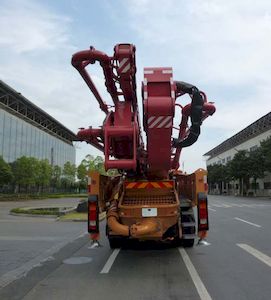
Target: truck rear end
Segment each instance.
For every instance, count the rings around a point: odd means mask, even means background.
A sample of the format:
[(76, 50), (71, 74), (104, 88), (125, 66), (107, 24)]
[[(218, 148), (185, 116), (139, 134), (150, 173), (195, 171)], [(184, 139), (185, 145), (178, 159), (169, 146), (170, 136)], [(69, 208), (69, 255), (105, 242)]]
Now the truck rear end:
[[(208, 226), (207, 197), (201, 195), (206, 195), (203, 182), (206, 172), (202, 170), (191, 175), (182, 175), (176, 176), (171, 180), (150, 181), (144, 180), (135, 181), (127, 180), (120, 176), (113, 178), (99, 175), (98, 173), (92, 175), (90, 182), (97, 187), (90, 187), (89, 201), (89, 232), (94, 240), (97, 236), (99, 229), (97, 215), (90, 208), (97, 207), (98, 212), (106, 211), (106, 218), (107, 220), (106, 231), (111, 248), (119, 248), (126, 239), (135, 239), (140, 241), (147, 240), (181, 243), (185, 246), (193, 246), (196, 235), (196, 223), (193, 207), (198, 207), (198, 197), (201, 197), (205, 204), (198, 215), (204, 217)], [(206, 227), (198, 233), (206, 232), (208, 227)], [(96, 228), (90, 225), (97, 224)], [(93, 204), (96, 200), (97, 206)]]

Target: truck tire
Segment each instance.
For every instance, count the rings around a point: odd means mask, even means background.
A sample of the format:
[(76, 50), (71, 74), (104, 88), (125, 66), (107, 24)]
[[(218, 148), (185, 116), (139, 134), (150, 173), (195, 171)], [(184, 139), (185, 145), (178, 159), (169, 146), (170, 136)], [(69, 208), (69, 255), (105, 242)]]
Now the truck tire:
[(186, 248), (193, 247), (194, 245), (194, 239), (183, 239), (182, 242), (183, 247)]
[(123, 243), (123, 239), (118, 237), (108, 237), (109, 243), (111, 249), (121, 248), (121, 247)]

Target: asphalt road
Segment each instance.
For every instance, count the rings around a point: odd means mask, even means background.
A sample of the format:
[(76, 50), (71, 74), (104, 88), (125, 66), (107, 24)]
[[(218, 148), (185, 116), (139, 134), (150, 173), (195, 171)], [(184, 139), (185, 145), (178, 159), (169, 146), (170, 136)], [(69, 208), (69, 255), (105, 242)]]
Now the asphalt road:
[[(22, 299), (27, 300), (42, 299), (96, 299), (100, 300), (107, 299), (117, 300), (128, 299), (153, 299), (157, 300), (172, 299), (219, 299), (242, 299), (246, 300), (271, 299), (271, 235), (270, 231), (271, 199), (260, 199), (214, 196), (209, 196), (209, 207), (210, 230), (208, 239), (209, 245), (195, 246), (191, 249), (175, 248), (164, 245), (158, 245), (154, 243), (131, 244), (121, 249), (111, 250), (106, 239), (103, 234), (101, 241), (102, 247), (96, 247), (89, 242), (87, 235), (81, 235), (84, 231), (84, 224), (74, 223), (64, 223), (65, 228), (70, 234), (63, 245), (46, 256), (46, 250), (42, 252), (43, 262), (29, 269), (26, 275), (11, 282), (0, 290), (0, 299)], [(36, 220), (31, 229), (31, 236), (59, 237), (63, 231), (63, 223), (51, 221), (42, 221)], [(31, 245), (39, 245), (44, 242), (37, 239)], [(12, 263), (11, 256), (4, 258)], [(9, 271), (0, 277), (0, 282), (4, 275), (13, 272)], [(60, 241), (51, 241), (56, 246)], [(20, 236), (14, 230), (13, 235)], [(6, 236), (10, 236), (9, 232), (5, 232)], [(101, 227), (104, 232), (104, 222)], [(23, 267), (28, 262), (22, 262)], [(3, 240), (0, 239), (1, 249)], [(19, 240), (16, 246), (21, 245)], [(0, 259), (2, 264), (2, 253)], [(77, 238), (78, 234), (82, 237)]]
[[(75, 207), (80, 200), (76, 199), (63, 198), (61, 199), (54, 199), (13, 202), (0, 202), (0, 288), (24, 270), (13, 271), (28, 263), (28, 268), (33, 266), (28, 262), (32, 262), (32, 264), (39, 263), (39, 259), (46, 259), (47, 256), (54, 253), (64, 245), (86, 231), (83, 224), (76, 223), (72, 224), (61, 222), (55, 222), (55, 218), (31, 217), (14, 216), (9, 214), (10, 209), (17, 207)], [(3, 282), (3, 276), (9, 272), (13, 272), (8, 281)]]

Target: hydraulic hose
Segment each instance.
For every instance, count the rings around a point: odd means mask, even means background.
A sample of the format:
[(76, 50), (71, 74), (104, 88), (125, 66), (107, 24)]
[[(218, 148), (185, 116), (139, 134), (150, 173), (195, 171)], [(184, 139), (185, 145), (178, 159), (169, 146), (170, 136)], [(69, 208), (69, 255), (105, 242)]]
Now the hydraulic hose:
[(196, 142), (200, 134), (200, 127), (202, 123), (202, 119), (203, 107), (204, 101), (199, 90), (194, 86), (188, 83), (187, 83), (179, 81), (176, 82), (177, 92), (183, 93), (187, 93), (191, 95), (192, 95), (191, 110), (190, 119), (191, 117), (191, 127), (190, 127), (188, 136), (183, 139), (177, 138), (179, 139), (173, 139), (173, 147), (177, 148), (181, 148), (190, 146)]
[(135, 238), (138, 237), (146, 235), (151, 234), (158, 231), (160, 227), (158, 222), (155, 220), (146, 218), (139, 222), (130, 226), (125, 225), (120, 223), (119, 218), (119, 216), (117, 212), (117, 204), (114, 200), (111, 205), (107, 214), (107, 222), (110, 229), (115, 233), (122, 236), (130, 236)]

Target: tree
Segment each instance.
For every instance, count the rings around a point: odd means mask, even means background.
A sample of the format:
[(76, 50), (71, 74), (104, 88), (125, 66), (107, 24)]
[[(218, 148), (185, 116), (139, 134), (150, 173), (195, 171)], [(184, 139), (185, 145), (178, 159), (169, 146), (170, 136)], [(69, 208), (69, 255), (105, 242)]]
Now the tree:
[(244, 188), (247, 188), (249, 184), (249, 155), (247, 151), (243, 150), (237, 152), (233, 159), (229, 162), (229, 166), (230, 176), (239, 181), (239, 193), (242, 195), (246, 194), (246, 189)]
[(0, 158), (0, 187), (4, 187), (3, 186), (12, 182), (13, 176), (12, 170), (9, 164), (5, 162), (5, 161), (1, 155)]
[(79, 180), (79, 194), (81, 189), (85, 189), (87, 185), (87, 167), (83, 162), (83, 160), (77, 168), (77, 177)]
[(70, 188), (74, 185), (75, 181), (76, 170), (76, 166), (68, 161), (68, 162), (65, 163), (64, 166), (62, 174), (63, 175), (62, 180), (62, 182), (65, 188), (69, 187)]
[(61, 175), (62, 171), (60, 166), (56, 165), (54, 167), (53, 165), (51, 176), (51, 187), (53, 187), (55, 189), (59, 188), (61, 185)]
[(23, 156), (24, 157), (19, 158), (14, 162), (13, 167), (13, 171), (15, 183), (19, 188), (19, 193), (20, 191), (20, 187), (22, 186), (26, 187), (27, 192), (30, 186), (35, 184), (36, 182), (37, 175), (38, 161), (36, 158)]
[(50, 182), (52, 172), (52, 168), (47, 159), (45, 159), (37, 162), (37, 168), (35, 182), (38, 186), (39, 187), (39, 191), (43, 191), (44, 186), (48, 186)]
[(254, 182), (254, 188), (255, 192), (256, 192), (256, 187), (257, 189), (256, 182), (258, 178), (263, 178), (264, 176), (265, 166), (263, 162), (264, 161), (263, 156), (263, 152), (261, 148), (257, 148), (249, 153), (248, 166), (249, 177), (252, 177)]
[(105, 169), (104, 168), (104, 160), (101, 156), (97, 156), (95, 157), (92, 155), (88, 155), (82, 160), (81, 164), (85, 166), (87, 171), (97, 171), (101, 174), (105, 175), (106, 173)]
[(219, 187), (219, 191), (221, 195), (222, 193), (222, 186), (223, 182), (228, 182), (230, 178), (229, 179), (229, 174), (228, 167), (224, 165), (220, 164), (215, 164), (217, 165), (212, 165), (207, 167), (208, 175), (208, 181), (210, 186), (211, 186), (215, 183), (217, 183)]
[(271, 172), (271, 137), (269, 137), (269, 138), (261, 142), (261, 146), (260, 147), (262, 154), (262, 159), (263, 159), (262, 163), (264, 167), (265, 171)]

